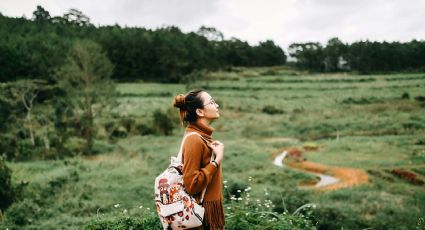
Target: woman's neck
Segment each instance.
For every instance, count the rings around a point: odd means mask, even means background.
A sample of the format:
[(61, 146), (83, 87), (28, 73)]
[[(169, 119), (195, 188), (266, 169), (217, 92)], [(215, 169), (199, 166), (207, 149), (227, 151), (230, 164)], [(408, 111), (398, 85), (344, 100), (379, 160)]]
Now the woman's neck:
[(198, 120), (197, 118), (196, 124), (202, 127), (208, 127), (212, 129), (213, 129), (211, 125), (210, 126), (211, 122), (211, 121), (207, 119), (203, 118), (199, 118)]

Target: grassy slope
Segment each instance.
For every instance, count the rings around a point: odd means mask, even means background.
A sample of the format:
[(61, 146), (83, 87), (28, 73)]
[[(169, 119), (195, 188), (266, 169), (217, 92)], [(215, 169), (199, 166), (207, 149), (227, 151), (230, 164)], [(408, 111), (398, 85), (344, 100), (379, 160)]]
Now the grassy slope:
[[(424, 186), (412, 185), (390, 174), (389, 170), (399, 167), (408, 167), (424, 173), (425, 155), (423, 145), (414, 145), (418, 140), (425, 140), (425, 129), (419, 125), (425, 123), (425, 108), (412, 99), (402, 100), (401, 95), (406, 92), (412, 97), (423, 94), (425, 74), (408, 74), (356, 76), (343, 74), (295, 75), (292, 71), (282, 70), (271, 76), (261, 76), (262, 69), (250, 69), (237, 73), (215, 73), (214, 78), (231, 78), (232, 80), (211, 80), (196, 84), (207, 89), (220, 105), (222, 118), (215, 123), (216, 131), (213, 136), (226, 144), (226, 157), (223, 170), (231, 192), (249, 186), (248, 177), (253, 177), (253, 196), (264, 197), (264, 189), (272, 200), (278, 202), (283, 196), (291, 209), (309, 201), (319, 204), (318, 212), (329, 219), (319, 221), (331, 228), (373, 226), (377, 228), (400, 225), (407, 229), (413, 228), (418, 218), (425, 213), (425, 203)], [(58, 226), (78, 227), (98, 215), (114, 215), (126, 208), (131, 213), (140, 212), (139, 205), (153, 208), (153, 179), (167, 166), (169, 157), (177, 151), (182, 130), (178, 129), (171, 137), (153, 136), (135, 136), (119, 140), (112, 152), (89, 158), (79, 157), (62, 161), (12, 163), (14, 181), (28, 180), (31, 186), (37, 185), (50, 196), (42, 207), (37, 219), (32, 220), (32, 226), (54, 229)], [(386, 177), (372, 176), (369, 184), (337, 191), (322, 193), (295, 189), (295, 184), (312, 177), (298, 171), (271, 166), (272, 154), (287, 146), (299, 146), (306, 142), (314, 142), (325, 146), (318, 152), (307, 153), (306, 157), (311, 161), (336, 166), (352, 167), (378, 171)], [(102, 119), (109, 120), (111, 115), (135, 117), (139, 120), (149, 120), (153, 109), (167, 110), (171, 105), (172, 96), (186, 91), (185, 86), (145, 83), (135, 84), (119, 84), (119, 90), (122, 95), (119, 99), (120, 105), (109, 114), (102, 114)], [(267, 104), (283, 110), (283, 114), (269, 115), (261, 112)], [(53, 188), (56, 181), (62, 181), (58, 189)], [(405, 126), (410, 123), (419, 124), (415, 126)], [(103, 144), (106, 140), (99, 140), (97, 144)], [(120, 208), (112, 207), (119, 202)], [(335, 138), (339, 131), (339, 141)]]

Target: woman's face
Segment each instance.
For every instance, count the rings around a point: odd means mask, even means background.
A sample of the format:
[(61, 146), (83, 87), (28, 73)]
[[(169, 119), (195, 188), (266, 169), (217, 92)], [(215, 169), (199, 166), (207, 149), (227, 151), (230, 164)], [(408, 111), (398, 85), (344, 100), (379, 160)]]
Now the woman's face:
[(209, 120), (213, 120), (218, 118), (220, 117), (219, 110), (218, 111), (219, 106), (214, 100), (211, 95), (210, 95), (206, 92), (201, 92), (200, 95), (201, 100), (203, 101), (203, 105), (204, 105), (203, 109), (200, 109), (202, 114), (201, 118), (202, 117), (205, 118)]

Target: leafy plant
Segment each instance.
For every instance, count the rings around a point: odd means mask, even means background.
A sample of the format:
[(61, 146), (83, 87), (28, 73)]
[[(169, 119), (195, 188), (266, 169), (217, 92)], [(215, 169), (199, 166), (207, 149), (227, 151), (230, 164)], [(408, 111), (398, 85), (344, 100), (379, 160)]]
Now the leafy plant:
[(13, 202), (14, 198), (14, 190), (12, 186), (11, 177), (12, 172), (10, 168), (6, 165), (5, 158), (6, 157), (0, 156), (0, 210), (4, 210), (6, 208)]

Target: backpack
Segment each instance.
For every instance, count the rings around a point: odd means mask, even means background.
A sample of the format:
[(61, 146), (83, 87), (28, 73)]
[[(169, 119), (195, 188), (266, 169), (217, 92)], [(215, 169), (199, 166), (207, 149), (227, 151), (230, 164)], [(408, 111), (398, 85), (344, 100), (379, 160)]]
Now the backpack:
[[(202, 225), (204, 216), (204, 208), (196, 202), (195, 198), (187, 193), (184, 187), (182, 173), (183, 168), (182, 157), (182, 150), (185, 139), (190, 135), (197, 135), (207, 142), (201, 135), (196, 132), (192, 132), (185, 135), (181, 143), (180, 149), (177, 157), (171, 157), (171, 162), (166, 170), (159, 175), (155, 180), (155, 197), (156, 209), (164, 229), (184, 229), (198, 227)], [(206, 189), (206, 187), (202, 192), (200, 203), (202, 204)]]

